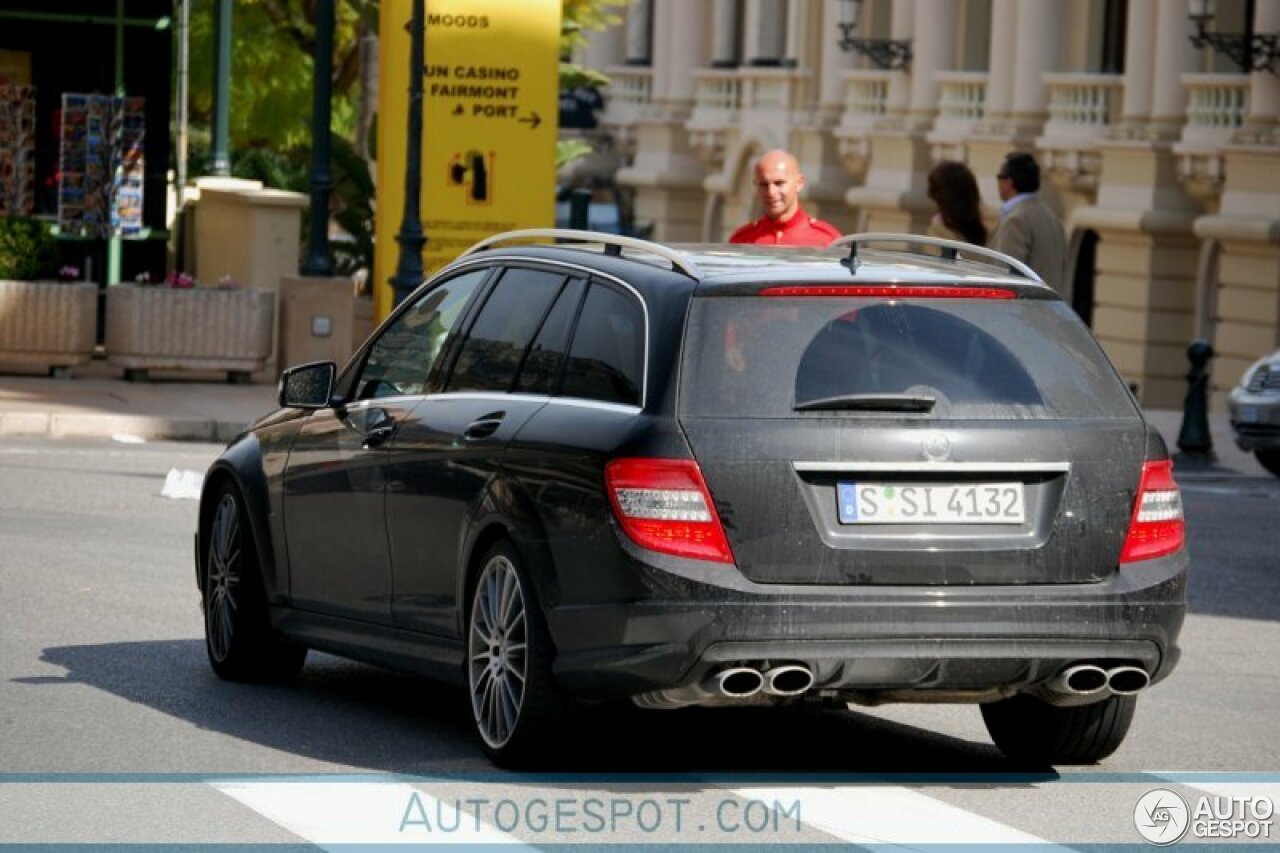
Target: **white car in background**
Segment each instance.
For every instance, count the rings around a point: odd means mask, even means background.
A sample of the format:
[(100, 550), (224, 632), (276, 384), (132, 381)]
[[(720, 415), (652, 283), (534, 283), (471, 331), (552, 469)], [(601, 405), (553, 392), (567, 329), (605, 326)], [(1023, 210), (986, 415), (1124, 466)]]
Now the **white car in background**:
[(1259, 462), (1272, 473), (1280, 477), (1280, 349), (1254, 363), (1244, 373), (1239, 384), (1230, 393), (1228, 400), (1229, 417), (1236, 443), (1240, 449), (1254, 453)]

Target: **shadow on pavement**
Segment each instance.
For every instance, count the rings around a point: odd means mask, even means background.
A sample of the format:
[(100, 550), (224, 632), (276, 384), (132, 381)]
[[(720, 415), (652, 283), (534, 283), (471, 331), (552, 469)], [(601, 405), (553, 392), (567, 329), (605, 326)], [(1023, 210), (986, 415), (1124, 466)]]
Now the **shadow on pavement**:
[[(298, 680), (285, 685), (247, 685), (222, 682), (208, 669), (202, 640), (48, 647), (41, 660), (67, 669), (63, 682), (84, 684), (221, 734), (310, 759), (386, 773), (492, 772), (471, 729), (465, 692), (458, 687), (313, 653)], [(854, 712), (838, 710), (758, 709), (691, 709), (647, 712), (622, 705), (589, 709), (566, 731), (564, 747), (547, 771), (612, 774), (805, 773), (893, 774), (1009, 774), (1021, 771), (988, 743), (975, 743)], [(35, 685), (51, 682), (48, 677), (15, 681)]]

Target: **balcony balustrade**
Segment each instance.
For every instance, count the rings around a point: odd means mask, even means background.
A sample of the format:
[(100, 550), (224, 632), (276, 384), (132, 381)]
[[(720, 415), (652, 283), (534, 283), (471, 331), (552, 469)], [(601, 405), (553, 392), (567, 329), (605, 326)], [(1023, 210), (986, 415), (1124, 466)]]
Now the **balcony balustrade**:
[(1179, 141), (1173, 149), (1178, 158), (1178, 176), (1192, 195), (1203, 200), (1214, 200), (1221, 194), (1224, 177), (1223, 146), (1231, 144), (1236, 134), (1244, 127), (1250, 104), (1250, 78), (1243, 74), (1184, 74), (1181, 79), (1188, 94), (1187, 119)]
[(975, 126), (985, 115), (985, 108), (987, 72), (944, 71), (936, 73), (934, 78), (938, 88), (938, 113), (933, 129), (928, 135), (932, 157), (935, 162), (947, 159), (966, 161), (965, 141)]

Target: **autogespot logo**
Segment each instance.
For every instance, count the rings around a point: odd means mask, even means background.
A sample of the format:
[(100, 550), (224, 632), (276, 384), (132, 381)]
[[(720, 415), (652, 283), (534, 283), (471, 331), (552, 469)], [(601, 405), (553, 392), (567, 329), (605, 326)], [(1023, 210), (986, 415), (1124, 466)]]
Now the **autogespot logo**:
[(1178, 793), (1165, 789), (1154, 789), (1143, 795), (1134, 807), (1134, 822), (1138, 831), (1147, 842), (1161, 846), (1172, 844), (1182, 839), (1188, 830), (1190, 819), (1190, 811), (1186, 802)]

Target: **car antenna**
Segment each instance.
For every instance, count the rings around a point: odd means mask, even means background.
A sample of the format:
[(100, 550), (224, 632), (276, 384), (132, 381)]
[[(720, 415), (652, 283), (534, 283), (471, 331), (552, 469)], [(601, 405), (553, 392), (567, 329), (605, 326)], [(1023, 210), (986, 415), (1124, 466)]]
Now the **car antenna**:
[(856, 240), (849, 242), (850, 251), (848, 257), (840, 259), (840, 263), (849, 268), (851, 275), (856, 275), (857, 270), (860, 263), (858, 256), (858, 245)]

